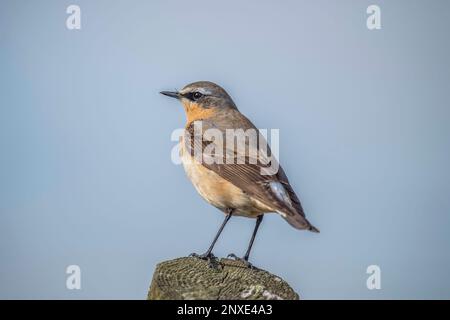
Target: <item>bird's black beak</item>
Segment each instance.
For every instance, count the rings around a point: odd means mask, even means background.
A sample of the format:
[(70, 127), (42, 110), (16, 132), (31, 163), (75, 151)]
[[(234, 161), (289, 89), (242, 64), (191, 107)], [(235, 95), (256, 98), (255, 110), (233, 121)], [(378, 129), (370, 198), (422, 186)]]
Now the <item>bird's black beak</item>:
[(166, 96), (172, 97), (173, 98), (180, 99), (180, 94), (178, 92), (168, 91), (161, 91), (160, 93)]

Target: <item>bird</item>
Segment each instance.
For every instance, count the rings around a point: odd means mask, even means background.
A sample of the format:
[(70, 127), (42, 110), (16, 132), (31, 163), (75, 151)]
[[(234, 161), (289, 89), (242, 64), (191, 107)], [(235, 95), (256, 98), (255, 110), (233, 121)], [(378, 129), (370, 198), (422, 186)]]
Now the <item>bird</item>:
[[(242, 149), (242, 145), (232, 144), (221, 145), (214, 139), (206, 139), (202, 136), (209, 130), (214, 130), (225, 136), (228, 130), (257, 130), (254, 124), (240, 112), (230, 95), (221, 86), (209, 81), (197, 81), (184, 86), (181, 90), (171, 91), (161, 91), (160, 94), (179, 100), (183, 106), (186, 116), (185, 134), (180, 137), (179, 146), (181, 161), (187, 176), (199, 194), (209, 203), (224, 213), (225, 217), (211, 244), (205, 253), (201, 254), (192, 253), (192, 256), (207, 260), (214, 259), (213, 249), (225, 226), (232, 216), (240, 216), (256, 219), (256, 223), (245, 254), (242, 258), (231, 252), (228, 257), (241, 261), (250, 267), (254, 266), (248, 261), (251, 250), (260, 225), (266, 213), (277, 213), (285, 219), (294, 228), (318, 233), (320, 231), (308, 221), (299, 199), (292, 187), (282, 167), (278, 165), (278, 171), (262, 174), (267, 166), (267, 162), (255, 161), (250, 158), (261, 153), (252, 153), (254, 149), (262, 146), (271, 151), (264, 137), (258, 136), (258, 145), (251, 144), (246, 139), (244, 146), (249, 151), (244, 151), (244, 161), (235, 161)], [(216, 159), (224, 161), (206, 161), (207, 159), (195, 155), (195, 148), (199, 147), (201, 151), (205, 150), (209, 145), (218, 150)], [(230, 157), (231, 161), (226, 161), (225, 157)], [(199, 136), (203, 139), (197, 139), (195, 135)]]

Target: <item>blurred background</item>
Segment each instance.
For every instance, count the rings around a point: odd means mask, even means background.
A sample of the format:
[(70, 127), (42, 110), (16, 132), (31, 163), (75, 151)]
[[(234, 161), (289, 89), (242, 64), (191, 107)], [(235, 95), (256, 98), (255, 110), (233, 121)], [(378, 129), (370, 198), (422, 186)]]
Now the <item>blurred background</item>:
[[(450, 208), (450, 41), (449, 37), (450, 5), (448, 1), (216, 1), (25, 1), (1, 0), (0, 21), (0, 298), (115, 299), (145, 299), (156, 263), (207, 249), (224, 216), (201, 199), (185, 176), (183, 168), (172, 163), (170, 153), (175, 144), (170, 138), (173, 129), (184, 127), (185, 117), (181, 105), (157, 93), (162, 90), (172, 90), (201, 79), (218, 83), (230, 93), (241, 111), (259, 127), (280, 129), (280, 161), (302, 201), (309, 220), (322, 231), (319, 235), (293, 229), (278, 215), (267, 215), (257, 236), (251, 262), (287, 280), (304, 299), (371, 299), (450, 298), (450, 253), (449, 246)], [(216, 247), (215, 255), (244, 254), (255, 220), (234, 217), (227, 226)], [(66, 289), (66, 268), (70, 265), (81, 266), (81, 290)], [(366, 8), (373, 3), (381, 7), (381, 30), (368, 30)], [(74, 4), (81, 8), (81, 30), (66, 29), (67, 7)], [(381, 290), (367, 290), (367, 266), (378, 265), (381, 270)]]

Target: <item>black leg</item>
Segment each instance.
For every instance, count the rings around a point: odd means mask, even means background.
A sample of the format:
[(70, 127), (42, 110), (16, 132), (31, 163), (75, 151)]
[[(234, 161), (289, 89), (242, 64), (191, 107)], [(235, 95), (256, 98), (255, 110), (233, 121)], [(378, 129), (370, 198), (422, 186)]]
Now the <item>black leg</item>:
[(224, 220), (216, 235), (215, 236), (213, 241), (210, 246), (206, 252), (200, 255), (196, 254), (190, 254), (193, 256), (198, 257), (204, 259), (208, 259), (212, 257), (213, 257), (212, 252), (213, 249), (219, 237), (225, 226), (231, 217), (233, 213), (233, 210), (230, 209), (226, 215)]
[(254, 230), (247, 250), (245, 255), (244, 256), (244, 260), (247, 261), (248, 261), (251, 249), (252, 249), (253, 243), (255, 239), (256, 234), (259, 228), (260, 223), (262, 222), (264, 214), (257, 217), (257, 218)]
[(257, 217), (257, 218), (255, 227), (250, 241), (246, 252), (243, 258), (240, 258), (236, 256), (236, 255), (232, 253), (227, 256), (235, 259), (243, 262), (249, 267), (253, 267), (248, 261), (249, 257), (255, 238), (256, 234), (263, 219), (263, 215), (261, 215)]
[(214, 239), (207, 251), (206, 254), (206, 255), (210, 255), (217, 241), (225, 226), (231, 217), (232, 215), (232, 211), (231, 209), (227, 215), (226, 213), (226, 216)]

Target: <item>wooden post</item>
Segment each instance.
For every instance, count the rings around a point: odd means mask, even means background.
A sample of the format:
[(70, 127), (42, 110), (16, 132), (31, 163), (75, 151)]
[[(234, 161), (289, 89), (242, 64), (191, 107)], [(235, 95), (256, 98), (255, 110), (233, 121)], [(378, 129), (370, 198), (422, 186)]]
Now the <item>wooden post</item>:
[(229, 259), (224, 259), (216, 260), (212, 268), (207, 261), (192, 257), (185, 257), (163, 262), (157, 265), (147, 297), (150, 300), (181, 300), (204, 299), (220, 299), (267, 300), (278, 299), (299, 300), (298, 294), (281, 278), (261, 269), (252, 269), (247, 267), (241, 262)]

